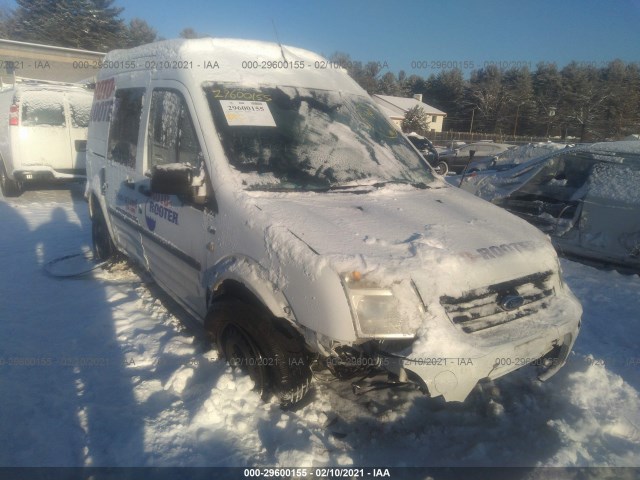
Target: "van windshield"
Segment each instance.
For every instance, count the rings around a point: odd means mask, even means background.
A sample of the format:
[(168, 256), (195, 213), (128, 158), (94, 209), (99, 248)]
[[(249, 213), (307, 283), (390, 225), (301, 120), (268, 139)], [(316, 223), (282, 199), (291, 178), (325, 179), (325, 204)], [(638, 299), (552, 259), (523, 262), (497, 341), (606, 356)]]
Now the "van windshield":
[(378, 109), (368, 97), (333, 91), (277, 86), (250, 88), (231, 84), (205, 83), (204, 89), (218, 134), (232, 167), (239, 172), (247, 189), (258, 190), (318, 190), (393, 182), (425, 185), (434, 181), (434, 175), (411, 145)]

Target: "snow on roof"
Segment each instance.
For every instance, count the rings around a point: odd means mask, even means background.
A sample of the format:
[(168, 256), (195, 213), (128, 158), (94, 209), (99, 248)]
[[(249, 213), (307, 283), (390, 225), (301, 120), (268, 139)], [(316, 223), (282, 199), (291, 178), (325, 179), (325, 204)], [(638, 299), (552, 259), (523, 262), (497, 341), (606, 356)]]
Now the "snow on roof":
[(0, 45), (3, 45), (17, 47), (34, 48), (48, 50), (52, 51), (73, 53), (87, 54), (99, 56), (103, 56), (106, 54), (104, 52), (100, 52), (88, 50), (64, 47), (35, 43), (18, 41), (14, 40), (4, 39), (0, 39)]
[(402, 116), (403, 118), (406, 112), (417, 105), (421, 107), (428, 115), (446, 115), (446, 113), (414, 98), (409, 98), (376, 94), (372, 96), (378, 104), (387, 109), (394, 112), (396, 116)]
[[(126, 50), (116, 50), (109, 53), (105, 60), (105, 64), (118, 66), (134, 61), (136, 66), (132, 70), (155, 70), (157, 75), (190, 76), (198, 82), (209, 81), (231, 82), (246, 85), (281, 85), (342, 91), (362, 95), (367, 93), (341, 68), (327, 68), (330, 63), (321, 56), (303, 49), (271, 42), (236, 39), (214, 38), (176, 39), (157, 42)], [(126, 71), (115, 69), (101, 71), (100, 78), (106, 78)], [(177, 61), (182, 61), (179, 65), (172, 65)]]
[[(398, 109), (376, 102), (376, 103), (382, 112), (387, 116), (392, 119), (403, 119), (404, 117), (404, 112), (400, 111), (398, 111)], [(376, 100), (374, 95), (374, 101)]]

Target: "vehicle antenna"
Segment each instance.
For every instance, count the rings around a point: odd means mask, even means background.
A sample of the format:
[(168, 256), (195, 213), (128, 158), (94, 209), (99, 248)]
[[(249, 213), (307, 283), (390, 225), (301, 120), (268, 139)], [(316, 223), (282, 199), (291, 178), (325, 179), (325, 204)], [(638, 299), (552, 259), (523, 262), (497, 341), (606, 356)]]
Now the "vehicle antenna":
[(277, 42), (280, 48), (281, 54), (284, 61), (286, 62), (287, 60), (285, 56), (283, 48), (281, 43), (279, 37), (275, 23), (276, 22), (272, 19), (271, 19), (275, 34)]

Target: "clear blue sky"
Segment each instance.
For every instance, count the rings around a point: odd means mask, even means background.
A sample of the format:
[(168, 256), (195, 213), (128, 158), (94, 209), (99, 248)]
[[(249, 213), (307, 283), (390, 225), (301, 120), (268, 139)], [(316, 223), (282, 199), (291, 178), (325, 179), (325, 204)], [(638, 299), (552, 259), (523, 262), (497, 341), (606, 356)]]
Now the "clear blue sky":
[[(197, 32), (214, 36), (274, 40), (273, 20), (276, 25), (281, 42), (328, 55), (336, 51), (347, 52), (356, 60), (387, 62), (393, 73), (402, 70), (427, 76), (438, 69), (412, 69), (412, 61), (428, 61), (421, 66), (438, 66), (430, 62), (472, 62), (476, 69), (488, 61), (500, 61), (509, 66), (510, 62), (522, 61), (531, 62), (532, 68), (539, 61), (557, 62), (561, 67), (571, 60), (593, 62), (598, 65), (615, 58), (640, 62), (640, 0), (394, 0), (290, 0), (282, 1), (254, 0), (213, 1), (200, 0), (116, 0), (116, 5), (124, 7), (123, 16), (126, 20), (136, 17), (143, 18), (165, 38), (175, 38), (184, 27), (193, 27)], [(0, 5), (14, 6), (11, 0), (0, 0)]]

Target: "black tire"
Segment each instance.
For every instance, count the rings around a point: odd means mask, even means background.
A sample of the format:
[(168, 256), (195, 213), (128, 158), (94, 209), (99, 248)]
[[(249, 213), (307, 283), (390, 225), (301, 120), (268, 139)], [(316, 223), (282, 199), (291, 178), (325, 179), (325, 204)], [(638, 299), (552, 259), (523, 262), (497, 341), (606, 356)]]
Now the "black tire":
[(312, 378), (309, 356), (305, 349), (303, 339), (295, 329), (284, 321), (275, 318), (263, 309), (234, 300), (216, 301), (206, 320), (206, 327), (212, 339), (217, 345), (219, 351), (232, 366), (243, 370), (249, 374), (255, 383), (255, 388), (266, 402), (272, 394), (276, 395), (282, 407), (290, 407), (302, 401), (309, 392)]
[(94, 203), (92, 210), (92, 246), (94, 259), (100, 261), (105, 261), (114, 258), (117, 251), (113, 242), (101, 208), (99, 205)]
[(440, 175), (444, 176), (448, 173), (449, 169), (449, 168), (448, 164), (444, 161), (439, 161), (435, 167), (434, 168), (436, 172)]
[(9, 178), (3, 161), (0, 159), (0, 187), (4, 196), (7, 197), (15, 197), (19, 196), (22, 192), (22, 183), (16, 181)]

